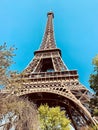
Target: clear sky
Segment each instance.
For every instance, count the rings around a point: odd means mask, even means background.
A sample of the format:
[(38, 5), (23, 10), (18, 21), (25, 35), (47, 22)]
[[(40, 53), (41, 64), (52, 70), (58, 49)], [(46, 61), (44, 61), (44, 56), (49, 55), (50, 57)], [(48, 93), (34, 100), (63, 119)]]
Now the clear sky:
[(18, 48), (16, 52), (15, 50), (16, 56), (13, 60), (17, 63), (12, 66), (12, 69), (16, 70), (21, 71), (26, 67), (33, 57), (33, 52), (38, 49), (42, 39), (45, 28), (47, 17), (46, 15), (48, 11), (52, 10), (53, 11), (55, 16), (54, 19), (54, 24), (55, 36), (57, 47), (61, 49), (62, 51), (62, 57), (65, 63), (69, 69), (77, 69), (79, 74), (79, 76), (81, 83), (85, 85), (88, 89), (90, 87), (89, 86), (88, 82), (90, 73), (92, 73), (93, 69), (92, 64), (92, 59), (97, 53), (98, 55), (98, 0), (0, 0), (0, 45), (6, 42), (8, 46), (15, 45), (16, 48)]

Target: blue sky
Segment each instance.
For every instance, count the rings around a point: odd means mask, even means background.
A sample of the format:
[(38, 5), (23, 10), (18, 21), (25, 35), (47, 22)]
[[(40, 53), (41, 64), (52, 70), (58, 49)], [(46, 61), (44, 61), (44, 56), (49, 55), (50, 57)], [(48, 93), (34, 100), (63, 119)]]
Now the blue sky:
[(61, 49), (62, 51), (62, 57), (65, 63), (69, 69), (77, 69), (79, 74), (79, 78), (82, 84), (83, 84), (88, 88), (90, 87), (89, 86), (88, 82), (90, 73), (92, 73), (93, 69), (92, 63), (92, 59), (97, 53), (98, 55), (98, 0), (0, 0), (0, 45), (6, 42), (8, 46), (16, 45), (14, 46), (19, 49), (15, 50), (16, 56), (13, 60), (17, 63), (12, 66), (12, 70), (16, 70), (21, 71), (26, 67), (33, 57), (33, 52), (39, 48), (43, 35), (45, 28), (47, 17), (46, 15), (48, 11), (52, 10), (53, 11), (55, 16), (54, 19), (54, 26), (55, 36), (57, 47)]

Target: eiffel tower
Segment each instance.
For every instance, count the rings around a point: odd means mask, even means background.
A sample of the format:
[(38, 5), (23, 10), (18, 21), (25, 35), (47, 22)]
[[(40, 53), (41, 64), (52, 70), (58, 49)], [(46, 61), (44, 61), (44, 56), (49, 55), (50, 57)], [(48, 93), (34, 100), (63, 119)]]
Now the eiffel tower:
[(75, 130), (79, 130), (81, 127), (91, 125), (89, 124), (94, 123), (90, 113), (89, 112), (85, 106), (85, 105), (89, 100), (88, 94), (88, 90), (79, 82), (77, 70), (69, 70), (65, 64), (64, 63), (61, 56), (61, 51), (60, 49), (56, 47), (56, 44), (54, 36), (53, 21), (54, 16), (53, 12), (48, 12), (47, 17), (48, 15), (48, 18), (44, 35), (40, 48), (36, 51), (34, 53), (34, 57), (32, 61), (30, 63), (24, 70), (25, 78), (28, 79), (23, 85), (18, 91), (17, 96), (24, 96), (28, 97), (28, 99), (38, 105), (47, 103), (50, 107), (53, 106), (60, 106), (61, 108), (62, 109), (66, 111), (66, 114), (71, 121), (72, 125), (75, 129)]
[(47, 15), (48, 17), (46, 28), (42, 42), (40, 47), (39, 50), (35, 51), (34, 54), (35, 55), (32, 61), (31, 62), (24, 71), (25, 74), (27, 74), (26, 78), (31, 79), (31, 82), (29, 83), (24, 84), (24, 88), (18, 94), (19, 96), (26, 95), (28, 96), (30, 100), (33, 100), (36, 104), (40, 105), (41, 103), (43, 104), (48, 103), (50, 107), (51, 106), (61, 106), (61, 110), (62, 109), (66, 110), (66, 113), (67, 115), (70, 119), (74, 128), (77, 130), (83, 126), (89, 125), (89, 124), (93, 122), (93, 120), (89, 112), (86, 108), (85, 105), (89, 100), (88, 95), (88, 90), (80, 83), (78, 78), (78, 74), (76, 70), (69, 70), (65, 64), (64, 63), (61, 57), (61, 50), (56, 47), (55, 38), (54, 39), (53, 20), (54, 16), (53, 12), (49, 12)]

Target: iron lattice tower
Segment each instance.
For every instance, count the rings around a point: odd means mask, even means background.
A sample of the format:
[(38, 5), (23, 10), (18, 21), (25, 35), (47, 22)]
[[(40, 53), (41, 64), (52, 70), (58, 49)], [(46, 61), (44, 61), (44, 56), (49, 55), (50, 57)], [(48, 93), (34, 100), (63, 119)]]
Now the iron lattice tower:
[(64, 63), (61, 57), (61, 50), (56, 47), (56, 42), (55, 44), (53, 25), (52, 21), (54, 17), (54, 15), (52, 11), (47, 14), (48, 18), (46, 28), (42, 42), (40, 47), (39, 50), (34, 52), (34, 56), (35, 55), (33, 59), (24, 71), (25, 76), (24, 77), (29, 80), (26, 80), (26, 81), (21, 88), (18, 88), (18, 91), (17, 96), (27, 96), (30, 100), (34, 102), (38, 105), (42, 104), (47, 103), (51, 106), (59, 106), (66, 111), (67, 116), (69, 117), (75, 130), (79, 130), (82, 126), (85, 126), (90, 124), (93, 123), (93, 120), (90, 113), (89, 112), (86, 108), (85, 105), (89, 100), (88, 95), (88, 90), (79, 82), (78, 78), (78, 74), (76, 70), (68, 70), (67, 66)]

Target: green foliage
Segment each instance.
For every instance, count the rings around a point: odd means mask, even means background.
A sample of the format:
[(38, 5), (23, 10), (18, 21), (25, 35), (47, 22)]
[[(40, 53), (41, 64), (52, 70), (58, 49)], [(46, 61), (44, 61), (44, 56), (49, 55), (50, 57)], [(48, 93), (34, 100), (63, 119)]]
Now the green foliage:
[(97, 95), (98, 95), (98, 55), (96, 55), (92, 62), (94, 66), (94, 70), (93, 74), (90, 75), (90, 81), (89, 79), (90, 85), (90, 87), (94, 90)]
[(98, 116), (98, 109), (96, 107), (94, 110), (94, 115), (97, 116)]
[(93, 62), (93, 63), (97, 68), (98, 66), (98, 54), (94, 57)]
[(65, 111), (60, 111), (60, 107), (51, 107), (51, 108), (47, 105), (41, 105), (38, 109), (39, 115), (41, 126), (41, 130), (70, 130), (70, 120), (65, 117)]
[(98, 74), (91, 74), (90, 79), (90, 86), (95, 92), (95, 94), (96, 92), (98, 96)]
[(2, 44), (4, 45), (0, 45), (0, 86), (8, 84), (8, 78), (10, 73), (9, 73), (8, 69), (11, 65), (13, 63), (12, 59), (14, 55), (14, 53), (13, 53), (15, 49), (13, 48), (15, 47), (10, 47), (8, 50), (6, 43)]
[(94, 115), (98, 116), (98, 55), (96, 55), (93, 60), (92, 63), (94, 66), (94, 70), (93, 74), (90, 75), (90, 81), (89, 79), (90, 86), (94, 91), (95, 93), (91, 99), (90, 104), (91, 110), (92, 108), (93, 115)]

